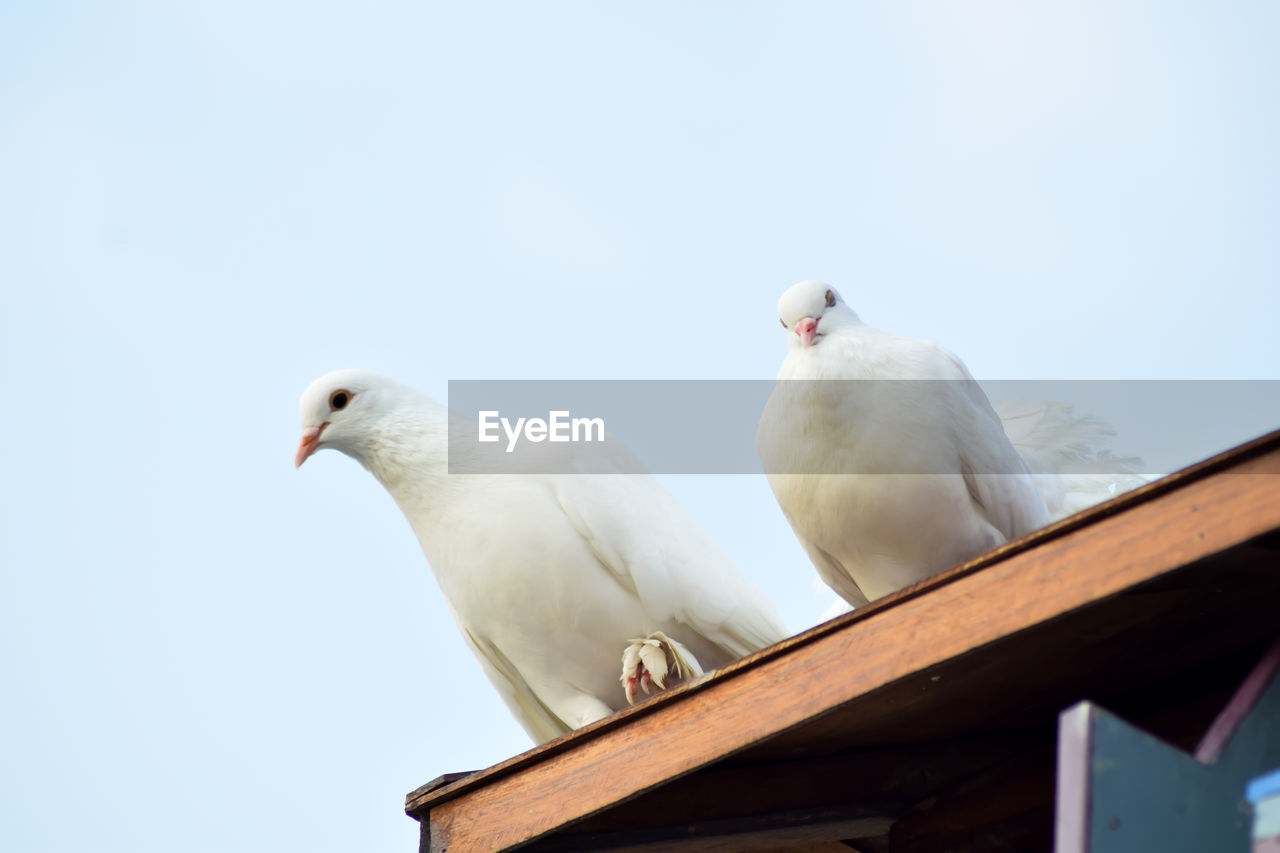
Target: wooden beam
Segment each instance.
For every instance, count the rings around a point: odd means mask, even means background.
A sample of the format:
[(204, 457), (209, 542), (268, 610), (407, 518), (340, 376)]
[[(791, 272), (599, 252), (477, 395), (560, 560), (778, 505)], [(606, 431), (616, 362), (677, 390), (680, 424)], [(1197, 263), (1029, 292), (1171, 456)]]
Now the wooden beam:
[(742, 851), (765, 851), (781, 848), (838, 843), (843, 839), (887, 838), (894, 820), (905, 808), (899, 804), (889, 804), (884, 808), (860, 804), (847, 806), (825, 806), (762, 814), (723, 821), (699, 821), (677, 828), (664, 826), (649, 830), (630, 830), (622, 832), (587, 833), (563, 837), (557, 836), (527, 848), (538, 853), (567, 853), (571, 851), (608, 851), (612, 853), (652, 853), (669, 850), (684, 853), (706, 853)]
[[(909, 744), (842, 755), (755, 763), (717, 765), (628, 802), (609, 812), (610, 825), (653, 825), (653, 814), (662, 814), (670, 823), (684, 823), (702, 818), (719, 819), (808, 806), (844, 804), (889, 798), (906, 801), (919, 800), (938, 788), (1027, 750), (1031, 743), (1023, 733), (996, 733), (955, 739), (951, 741)], [(580, 826), (589, 829), (590, 820)]]
[[(1034, 836), (1041, 823), (1047, 827), (1052, 819), (1054, 743), (1047, 737), (1026, 751), (959, 782), (945, 787), (919, 804), (893, 825), (890, 845), (894, 853), (917, 853), (921, 851), (953, 850), (977, 838), (996, 835), (996, 827), (1018, 825), (1025, 835)], [(1036, 849), (1028, 838), (1009, 839), (1005, 833), (998, 833), (1009, 848), (1023, 851)]]
[[(665, 786), (525, 847), (532, 853), (567, 850), (599, 850), (644, 842), (655, 846), (744, 833), (745, 825), (763, 837), (766, 831), (786, 831), (776, 838), (797, 836), (796, 816), (824, 808), (842, 814), (853, 807), (860, 818), (869, 815), (897, 816), (941, 786), (957, 783), (1007, 758), (1025, 752), (1032, 743), (1024, 733), (997, 733), (938, 743), (913, 744), (828, 757), (713, 767)], [(824, 828), (805, 837), (838, 840), (867, 837), (828, 819)], [(880, 836), (888, 843), (887, 824), (875, 824)], [(873, 828), (865, 820), (860, 833)]]
[(1172, 479), (1128, 496), (787, 641), (658, 698), (451, 785), (410, 795), (406, 810), (424, 820), (424, 837), (432, 850), (493, 850), (516, 846), (629, 799), (824, 714), (878, 688), (1268, 532), (1280, 528), (1280, 433)]

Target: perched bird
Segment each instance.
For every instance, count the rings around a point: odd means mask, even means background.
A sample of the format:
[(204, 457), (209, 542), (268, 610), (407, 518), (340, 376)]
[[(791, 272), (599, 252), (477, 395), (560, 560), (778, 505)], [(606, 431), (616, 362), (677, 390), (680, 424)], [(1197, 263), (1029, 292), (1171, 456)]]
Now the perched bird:
[[(373, 371), (348, 369), (321, 376), (300, 397), (302, 436), (294, 461), (298, 467), (318, 449), (333, 448), (353, 457), (372, 473), (394, 498), (419, 540), (461, 633), (505, 702), (536, 743), (544, 742), (621, 709), (634, 695), (716, 667), (778, 641), (788, 635), (769, 601), (749, 583), (656, 481), (645, 475), (448, 474), (449, 411), (425, 395)], [(618, 675), (619, 650), (623, 650), (622, 685)]]
[(1098, 449), (1098, 438), (1109, 433), (1096, 419), (1072, 417), (1069, 407), (1045, 402), (1011, 405), (1003, 421), (960, 359), (934, 342), (885, 333), (864, 324), (833, 288), (822, 282), (806, 280), (785, 291), (778, 305), (779, 317), (787, 332), (788, 350), (757, 432), (757, 448), (776, 499), (823, 580), (854, 608), (976, 556), (1142, 479)]

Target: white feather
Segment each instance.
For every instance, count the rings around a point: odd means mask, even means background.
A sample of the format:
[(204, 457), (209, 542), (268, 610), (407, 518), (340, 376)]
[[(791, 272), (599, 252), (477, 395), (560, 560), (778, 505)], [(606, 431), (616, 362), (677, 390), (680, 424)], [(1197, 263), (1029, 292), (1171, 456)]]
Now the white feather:
[(1142, 462), (1136, 457), (1117, 457), (1107, 448), (1114, 431), (1095, 416), (1076, 416), (1069, 404), (1050, 401), (1004, 401), (995, 405), (1007, 436), (1033, 474), (1053, 520), (1064, 518), (1090, 506), (1148, 482), (1152, 478), (1139, 472)]

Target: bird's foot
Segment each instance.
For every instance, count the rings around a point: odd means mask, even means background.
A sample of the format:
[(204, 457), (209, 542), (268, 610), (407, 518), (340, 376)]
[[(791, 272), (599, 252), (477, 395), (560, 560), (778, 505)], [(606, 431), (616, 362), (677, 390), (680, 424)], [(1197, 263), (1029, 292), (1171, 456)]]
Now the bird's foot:
[(702, 675), (703, 671), (698, 661), (684, 645), (668, 637), (660, 631), (656, 631), (641, 639), (632, 639), (623, 654), (621, 680), (629, 704), (634, 704), (638, 693), (642, 692), (646, 695), (667, 688), (672, 684), (696, 676)]

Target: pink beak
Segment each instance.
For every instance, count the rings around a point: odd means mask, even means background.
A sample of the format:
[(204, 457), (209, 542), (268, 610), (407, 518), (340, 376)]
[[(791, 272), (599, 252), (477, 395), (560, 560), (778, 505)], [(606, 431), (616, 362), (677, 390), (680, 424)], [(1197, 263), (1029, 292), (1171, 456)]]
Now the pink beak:
[(325, 423), (318, 426), (313, 426), (304, 428), (298, 448), (295, 455), (295, 468), (299, 467), (316, 451), (323, 428), (329, 424)]
[(818, 321), (812, 317), (805, 317), (796, 323), (794, 329), (795, 333), (799, 336), (802, 346), (807, 349), (812, 346), (817, 330)]

